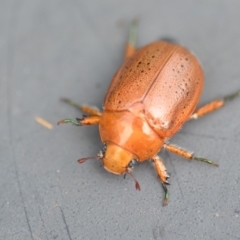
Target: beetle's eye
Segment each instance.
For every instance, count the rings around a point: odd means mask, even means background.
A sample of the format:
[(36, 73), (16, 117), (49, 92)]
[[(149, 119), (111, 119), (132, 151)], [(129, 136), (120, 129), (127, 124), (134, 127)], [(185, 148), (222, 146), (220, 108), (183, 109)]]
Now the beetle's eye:
[(133, 169), (133, 168), (135, 164), (135, 160), (133, 159), (132, 159), (129, 164), (128, 167), (128, 168)]
[(105, 154), (107, 147), (105, 143), (102, 150), (103, 155), (104, 154)]

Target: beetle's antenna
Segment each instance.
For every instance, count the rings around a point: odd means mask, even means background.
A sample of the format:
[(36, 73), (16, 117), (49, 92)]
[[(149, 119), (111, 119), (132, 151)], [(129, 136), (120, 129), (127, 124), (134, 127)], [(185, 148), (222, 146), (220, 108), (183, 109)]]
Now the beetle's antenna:
[(95, 156), (87, 157), (79, 159), (78, 158), (78, 163), (80, 163), (80, 164), (85, 162), (87, 160), (91, 159), (95, 159), (102, 160), (103, 156), (103, 154), (101, 150), (97, 156)]
[(127, 170), (127, 173), (134, 179), (135, 183), (136, 190), (139, 190), (140, 192), (140, 184), (139, 183), (134, 176), (130, 170)]
[(86, 161), (90, 159), (102, 159), (98, 157), (100, 156), (91, 156), (93, 157), (88, 157), (79, 159), (77, 160), (79, 164), (80, 162), (80, 164), (85, 162)]

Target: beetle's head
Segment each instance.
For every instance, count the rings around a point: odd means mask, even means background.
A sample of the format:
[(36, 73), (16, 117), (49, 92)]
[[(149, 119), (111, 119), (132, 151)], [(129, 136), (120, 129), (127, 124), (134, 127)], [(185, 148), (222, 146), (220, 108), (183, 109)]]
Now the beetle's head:
[(132, 174), (131, 171), (133, 167), (134, 161), (134, 155), (129, 152), (126, 150), (112, 143), (107, 143), (102, 151), (95, 157), (91, 157), (83, 158), (78, 160), (79, 163), (82, 163), (89, 159), (96, 158), (102, 160), (103, 165), (106, 170), (111, 173), (119, 175), (127, 173), (133, 178), (135, 182), (135, 186), (137, 190), (140, 190), (140, 186), (138, 182)]
[(124, 149), (112, 143), (107, 143), (105, 151), (103, 153), (102, 160), (104, 168), (108, 171), (114, 174), (120, 175), (130, 171), (131, 166), (131, 162), (133, 158), (133, 156), (131, 153)]

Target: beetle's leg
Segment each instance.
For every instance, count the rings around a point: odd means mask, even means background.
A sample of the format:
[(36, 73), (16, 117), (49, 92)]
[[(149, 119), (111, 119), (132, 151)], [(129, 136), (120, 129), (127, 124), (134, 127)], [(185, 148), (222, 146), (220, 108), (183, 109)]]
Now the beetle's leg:
[(174, 38), (168, 37), (163, 37), (158, 40), (163, 41), (170, 43), (177, 44), (178, 43)]
[(75, 119), (77, 120), (69, 119), (65, 119), (58, 121), (57, 125), (64, 123), (72, 123), (72, 124), (77, 126), (90, 125), (98, 124), (100, 122), (101, 116), (96, 116), (97, 115), (93, 116), (85, 116), (82, 118), (81, 119), (77, 118)]
[(196, 156), (191, 152), (184, 150), (179, 147), (175, 145), (173, 145), (169, 143), (165, 143), (163, 147), (167, 150), (171, 152), (181, 156), (190, 160), (195, 160), (205, 162), (212, 165), (217, 166), (218, 166), (218, 164), (208, 159)]
[(135, 51), (136, 47), (137, 28), (138, 20), (136, 19), (134, 20), (133, 20), (130, 26), (129, 31), (129, 37), (127, 45), (126, 43), (125, 54), (125, 59), (133, 55)]
[(66, 98), (62, 98), (61, 100), (81, 110), (81, 111), (90, 115), (99, 116), (101, 116), (101, 113), (97, 107), (92, 107), (85, 105), (81, 105), (71, 100)]
[(224, 105), (227, 101), (232, 100), (239, 96), (240, 96), (240, 91), (238, 91), (234, 93), (226, 96), (221, 99), (217, 99), (210, 102), (204, 105), (195, 111), (192, 115), (189, 120), (194, 119), (198, 119), (198, 118), (203, 116), (220, 108), (224, 106)]
[(153, 163), (154, 161), (155, 168), (157, 172), (159, 178), (162, 184), (164, 190), (165, 196), (164, 195), (164, 200), (163, 204), (166, 205), (167, 205), (169, 197), (169, 195), (168, 190), (166, 185), (169, 184), (167, 180), (169, 177), (167, 173), (166, 168), (161, 160), (159, 156), (156, 156), (152, 158)]

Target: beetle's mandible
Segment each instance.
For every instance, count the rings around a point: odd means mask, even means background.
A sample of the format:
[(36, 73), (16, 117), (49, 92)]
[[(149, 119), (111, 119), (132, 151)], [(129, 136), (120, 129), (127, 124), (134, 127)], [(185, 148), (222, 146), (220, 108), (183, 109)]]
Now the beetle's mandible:
[[(154, 164), (158, 176), (162, 184), (165, 193), (164, 200), (164, 205), (167, 204), (169, 196), (167, 187), (168, 181), (168, 175), (165, 167), (161, 159), (157, 154), (162, 148), (186, 158), (205, 162), (217, 166), (217, 164), (205, 158), (198, 157), (189, 152), (169, 143), (168, 139), (172, 137), (176, 132), (180, 130), (183, 124), (190, 119), (196, 119), (223, 106), (226, 101), (234, 98), (240, 95), (240, 91), (222, 98), (213, 101), (195, 110), (202, 92), (204, 81), (204, 76), (202, 68), (197, 58), (188, 50), (184, 47), (177, 44), (164, 41), (159, 41), (151, 43), (139, 49), (135, 49), (136, 29), (136, 22), (133, 22), (130, 29), (130, 36), (129, 41), (126, 47), (125, 60), (123, 64), (115, 74), (109, 87), (104, 100), (102, 112), (95, 108), (79, 105), (68, 99), (63, 100), (77, 107), (89, 115), (77, 120), (67, 119), (62, 120), (57, 123), (72, 123), (77, 126), (99, 124), (99, 131), (101, 139), (104, 144), (104, 149), (95, 157), (101, 160), (105, 169), (110, 172), (117, 175), (128, 173), (135, 179), (136, 189), (140, 190), (140, 185), (132, 174), (133, 161), (143, 162), (150, 159)], [(85, 161), (91, 157), (79, 159), (79, 164)]]

